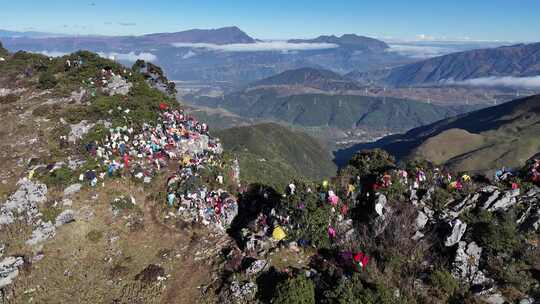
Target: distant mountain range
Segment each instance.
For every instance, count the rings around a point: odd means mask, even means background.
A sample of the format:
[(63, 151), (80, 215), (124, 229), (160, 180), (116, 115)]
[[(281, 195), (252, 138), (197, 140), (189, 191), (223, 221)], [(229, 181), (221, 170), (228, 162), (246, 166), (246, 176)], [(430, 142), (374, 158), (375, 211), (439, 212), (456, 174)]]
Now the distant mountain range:
[(368, 72), (362, 71), (351, 72), (346, 76), (364, 83), (372, 83), (400, 87), (408, 86), (454, 84), (467, 84), (467, 80), (489, 77), (511, 76), (516, 77), (540, 76), (540, 43), (533, 44), (521, 44), (488, 49), (483, 49), (460, 52), (424, 60), (390, 69), (383, 69)]
[(387, 51), (389, 46), (384, 42), (371, 38), (350, 34), (339, 37), (333, 36), (321, 36), (314, 39), (293, 39), (286, 41), (262, 41), (251, 37), (237, 27), (226, 27), (217, 29), (198, 29), (172, 33), (163, 33), (138, 36), (116, 36), (39, 37), (14, 33), (1, 38), (5, 46), (11, 51), (23, 50), (58, 55), (83, 49), (101, 53), (107, 56), (114, 56), (123, 63), (130, 64), (139, 58), (156, 63), (163, 67), (170, 79), (187, 81), (214, 82), (224, 82), (234, 85), (245, 84), (268, 77), (287, 70), (304, 67), (324, 68), (343, 74), (354, 70), (365, 71), (371, 69), (394, 66), (411, 62), (415, 59), (392, 52)]
[(35, 31), (12, 31), (0, 29), (0, 38), (13, 38), (17, 37), (36, 38), (56, 37), (67, 36), (64, 34), (58, 34), (50, 33)]
[(466, 114), (442, 120), (432, 124), (413, 129), (403, 135), (395, 135), (384, 138), (373, 144), (360, 144), (353, 147), (336, 153), (336, 158), (341, 164), (358, 150), (365, 148), (379, 147), (387, 150), (402, 159), (423, 158), (439, 164), (445, 164), (458, 171), (462, 170), (471, 171), (486, 171), (503, 166), (522, 166), (525, 161), (540, 151), (540, 95), (537, 95), (512, 101), (501, 105), (483, 109)]
[(406, 130), (465, 112), (474, 108), (469, 106), (440, 106), (417, 101), (380, 97), (372, 97), (350, 94), (348, 90), (360, 89), (355, 83), (330, 71), (304, 68), (285, 72), (275, 76), (256, 82), (242, 90), (220, 97), (190, 96), (185, 101), (196, 105), (217, 108), (223, 108), (240, 116), (255, 119), (270, 119), (305, 127), (332, 127), (344, 130), (359, 129), (374, 131), (402, 132)]

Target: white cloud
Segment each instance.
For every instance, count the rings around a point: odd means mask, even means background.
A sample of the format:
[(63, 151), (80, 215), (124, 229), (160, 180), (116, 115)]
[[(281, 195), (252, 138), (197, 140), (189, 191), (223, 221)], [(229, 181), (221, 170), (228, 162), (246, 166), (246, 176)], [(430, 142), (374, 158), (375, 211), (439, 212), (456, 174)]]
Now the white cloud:
[(534, 89), (540, 89), (540, 76), (522, 77), (505, 76), (503, 77), (487, 77), (471, 79), (460, 81), (448, 80), (442, 81), (443, 84), (450, 85), (463, 85), (468, 86), (491, 87), (509, 87), (513, 88)]
[(173, 46), (181, 48), (200, 48), (218, 51), (229, 52), (246, 52), (269, 51), (290, 51), (313, 50), (337, 48), (339, 45), (327, 43), (291, 43), (284, 41), (267, 41), (265, 42), (231, 44), (221, 45), (205, 43), (172, 43)]
[(389, 44), (390, 48), (386, 52), (392, 52), (397, 53), (404, 56), (421, 59), (434, 57), (444, 55), (449, 53), (453, 51), (452, 49), (438, 46), (420, 45), (393, 44)]
[(106, 52), (108, 53), (102, 52), (98, 52), (98, 55), (102, 57), (121, 61), (125, 61), (134, 62), (140, 59), (145, 61), (149, 61), (149, 62), (157, 60), (157, 56), (151, 53), (144, 52), (138, 53), (136, 53), (132, 51), (132, 52), (128, 53)]
[(41, 54), (50, 57), (61, 57), (69, 54), (69, 53), (57, 51), (53, 51), (41, 50), (43, 51), (33, 52), (36, 53)]
[(191, 50), (188, 51), (188, 52), (182, 55), (182, 59), (189, 59), (189, 58), (197, 56), (197, 54)]

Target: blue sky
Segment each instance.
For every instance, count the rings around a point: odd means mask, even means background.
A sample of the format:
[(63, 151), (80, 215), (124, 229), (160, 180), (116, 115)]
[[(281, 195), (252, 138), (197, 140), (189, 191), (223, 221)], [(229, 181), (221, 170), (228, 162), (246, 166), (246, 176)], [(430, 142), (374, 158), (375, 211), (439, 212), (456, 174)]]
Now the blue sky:
[(269, 39), (313, 37), (323, 34), (333, 34), (354, 33), (376, 37), (412, 40), (422, 35), (442, 39), (502, 40), (507, 41), (540, 41), (540, 0), (434, 0), (370, 1), (360, 0), (310, 1), (300, 0), (246, 1), (224, 0), (219, 1), (201, 0), (196, 1), (132, 0), (46, 0), (0, 0), (0, 29), (19, 30), (31, 30), (62, 33), (119, 35), (177, 31), (195, 28), (213, 28), (236, 25), (255, 38)]

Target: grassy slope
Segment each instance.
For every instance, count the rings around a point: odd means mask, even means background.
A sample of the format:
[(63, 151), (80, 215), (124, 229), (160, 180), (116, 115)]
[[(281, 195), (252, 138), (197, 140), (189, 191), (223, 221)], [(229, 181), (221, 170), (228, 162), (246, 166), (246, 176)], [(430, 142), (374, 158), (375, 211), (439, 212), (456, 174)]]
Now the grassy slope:
[[(401, 158), (426, 158), (437, 163), (445, 163), (457, 170), (488, 171), (501, 166), (519, 166), (540, 150), (540, 96), (532, 96), (482, 110), (440, 121), (433, 124), (414, 129), (402, 135), (386, 137), (370, 147), (382, 147)], [(343, 156), (360, 147), (356, 147), (342, 152)]]
[(244, 181), (258, 182), (264, 182), (274, 185), (279, 185), (297, 176), (304, 176), (317, 179), (329, 176), (335, 173), (336, 168), (331, 160), (330, 154), (314, 139), (304, 133), (292, 131), (280, 125), (272, 123), (267, 123), (246, 127), (237, 127), (217, 132), (213, 134), (221, 139), (226, 149), (239, 155), (242, 177)]

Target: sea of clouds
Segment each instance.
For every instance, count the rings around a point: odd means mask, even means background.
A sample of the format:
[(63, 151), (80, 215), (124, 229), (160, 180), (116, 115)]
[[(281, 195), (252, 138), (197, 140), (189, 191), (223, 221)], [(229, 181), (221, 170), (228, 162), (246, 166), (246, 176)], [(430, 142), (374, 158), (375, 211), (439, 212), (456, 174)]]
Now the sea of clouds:
[(451, 80), (446, 80), (441, 83), (448, 85), (461, 85), (465, 86), (486, 87), (508, 87), (512, 88), (533, 89), (540, 89), (540, 76), (522, 77), (504, 76), (499, 77), (487, 77), (477, 78), (459, 81)]

